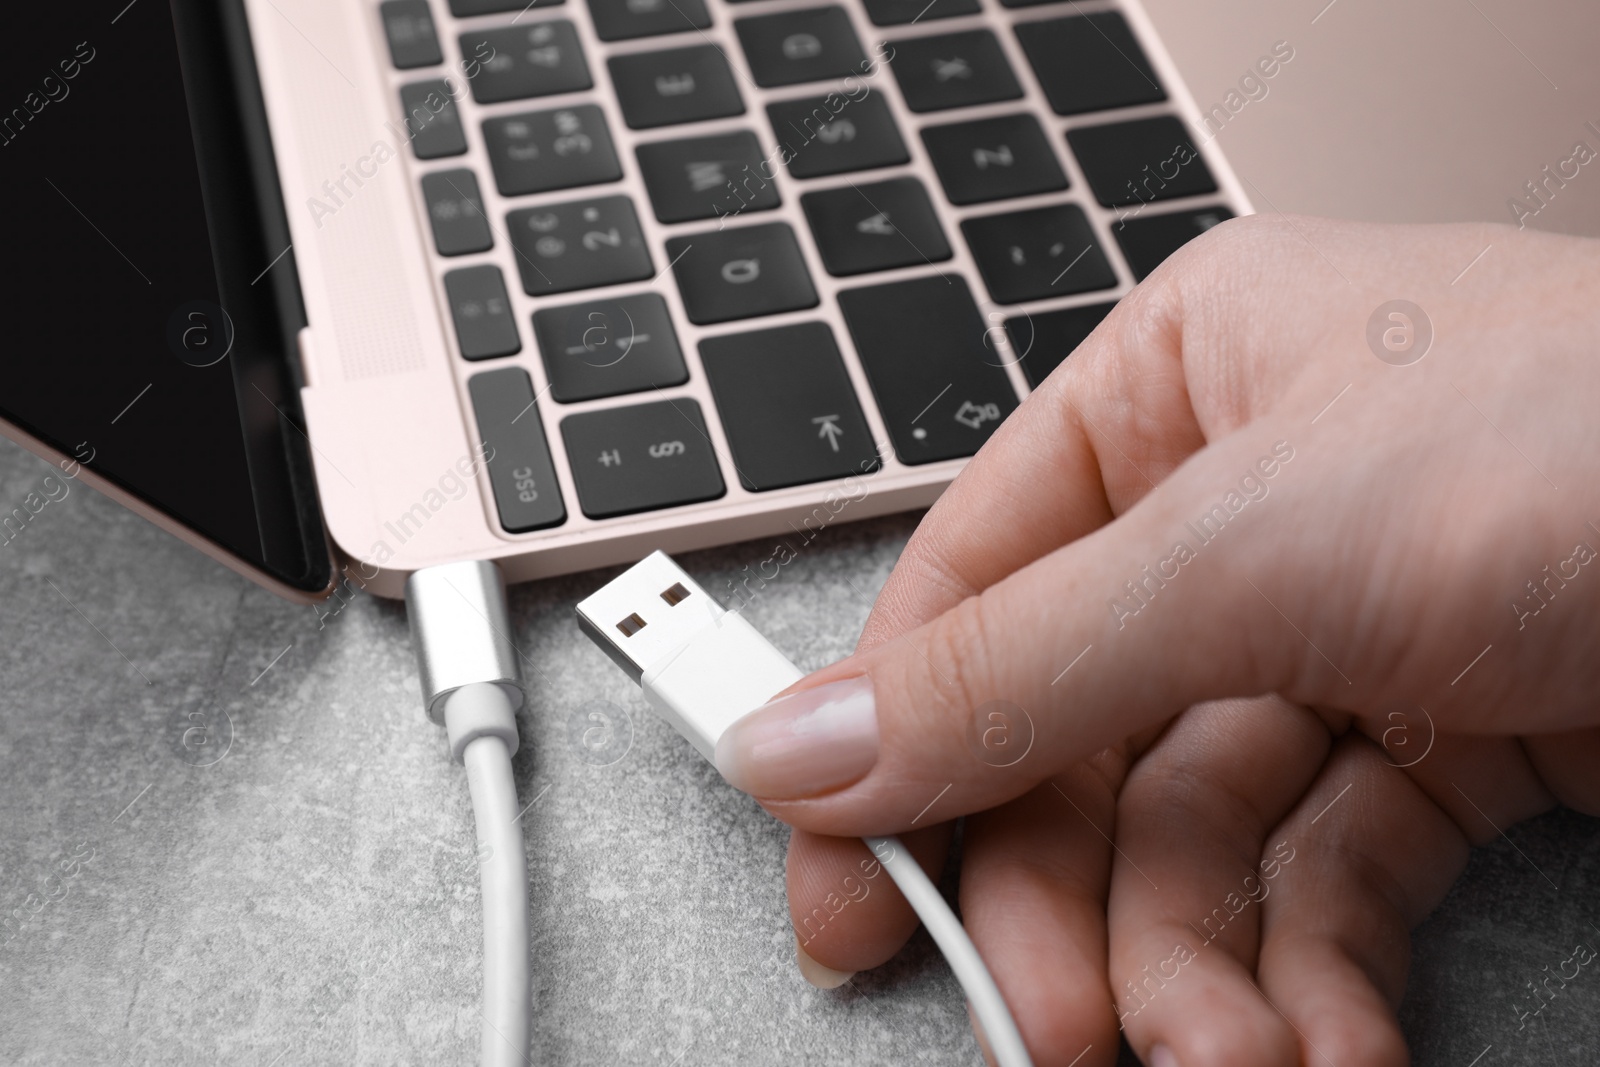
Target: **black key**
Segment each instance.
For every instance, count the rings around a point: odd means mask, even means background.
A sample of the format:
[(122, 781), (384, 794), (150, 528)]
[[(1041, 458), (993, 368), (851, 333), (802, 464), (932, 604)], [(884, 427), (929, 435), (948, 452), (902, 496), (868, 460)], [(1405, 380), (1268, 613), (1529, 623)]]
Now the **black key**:
[(1035, 388), (1081, 344), (1115, 306), (1115, 302), (1111, 302), (1020, 316), (1006, 320), (1005, 327), (1016, 360), (1020, 364), (1031, 387)]
[(441, 79), (402, 85), (400, 92), (406, 130), (417, 158), (425, 160), (463, 154), (467, 145), (459, 114), (448, 82)]
[(703, 0), (588, 0), (589, 6), (597, 34), (604, 42), (709, 28), (712, 22)]
[(1155, 73), (1124, 18), (1114, 11), (1016, 25), (1017, 35), (1055, 113), (1064, 115), (1157, 102), (1167, 99)]
[(1174, 117), (1164, 116), (1137, 121), (1075, 128), (1066, 136), (1098, 201), (1104, 206), (1124, 206), (1215, 192), (1216, 183), (1181, 121)]
[(734, 24), (755, 81), (761, 87), (774, 87), (865, 74), (871, 68), (843, 7), (831, 6), (738, 19)]
[(754, 492), (874, 472), (880, 465), (875, 445), (832, 334), (827, 325), (814, 322), (704, 340), (698, 346), (742, 486)]
[(623, 195), (516, 210), (507, 215), (507, 225), (525, 292), (534, 296), (648, 279), (654, 272), (631, 200)]
[(493, 239), (475, 176), (471, 170), (459, 169), (432, 173), (424, 176), (421, 184), (436, 247), (441, 256), (453, 256), (484, 251), (492, 247)]
[(988, 337), (987, 328), (961, 276), (946, 275), (839, 292), (838, 300), (899, 458), (912, 465), (973, 455), (1017, 404), (1015, 392)]
[(498, 190), (504, 196), (513, 196), (618, 180), (623, 173), (604, 117), (598, 106), (585, 104), (561, 109), (490, 119), (483, 124), (486, 145)]
[(566, 403), (683, 384), (689, 377), (664, 299), (653, 292), (542, 309), (533, 315), (533, 327), (554, 399)]
[(1020, 98), (1022, 91), (993, 32), (985, 29), (936, 36), (896, 40), (890, 62), (909, 108), (916, 112), (926, 112)]
[(782, 222), (695, 234), (668, 240), (666, 246), (690, 322), (702, 325), (812, 307), (819, 303), (791, 227)]
[(877, 183), (808, 193), (800, 198), (827, 271), (836, 277), (946, 260), (953, 255), (922, 183), (913, 178), (899, 178)]
[(712, 44), (684, 48), (611, 57), (608, 64), (625, 121), (630, 128), (643, 129), (742, 114), (745, 107), (724, 54)]
[(468, 360), (479, 360), (515, 354), (522, 348), (500, 269), (491, 264), (453, 270), (443, 276), (461, 355)]
[(427, 0), (386, 0), (379, 8), (392, 61), (396, 68), (407, 69), (443, 63), (443, 56)]
[(833, 93), (825, 97), (806, 98), (769, 104), (766, 111), (779, 144), (779, 153), (794, 178), (807, 178), (905, 164), (910, 158), (882, 95), (868, 91), (859, 97)]
[(1127, 219), (1113, 226), (1113, 232), (1137, 280), (1143, 280), (1169, 256), (1185, 243), (1234, 215), (1227, 207), (1218, 206), (1184, 212)]
[(473, 97), (478, 103), (489, 103), (591, 89), (592, 82), (574, 26), (568, 20), (556, 19), (502, 29), (465, 33), (459, 39), (463, 56), (487, 56), (471, 81)]
[(561, 525), (566, 519), (566, 513), (528, 373), (519, 367), (509, 367), (474, 375), (468, 383), (500, 522), (508, 532), (522, 532)]
[(642, 174), (657, 218), (665, 223), (716, 217), (727, 218), (745, 211), (758, 211), (778, 207), (781, 198), (773, 181), (776, 162), (767, 158), (754, 134), (745, 130), (728, 134), (641, 145), (636, 150)]
[(1095, 237), (1083, 210), (1075, 205), (1059, 205), (1008, 214), (967, 219), (960, 224), (993, 299), (1006, 304), (1114, 287), (1118, 278)]
[(892, 26), (979, 13), (981, 8), (978, 0), (887, 0), (865, 0), (866, 10), (871, 21), (878, 26)]
[(651, 403), (572, 415), (562, 421), (561, 428), (583, 513), (592, 518), (605, 518), (719, 498), (726, 492), (698, 403), (689, 398), (678, 398)]
[(484, 14), (517, 11), (554, 6), (560, 4), (564, 0), (534, 0), (530, 3), (525, 0), (449, 0), (449, 6), (452, 14), (458, 17), (467, 17)]
[(950, 202), (961, 205), (1065, 189), (1069, 183), (1037, 119), (1026, 113), (970, 122), (924, 128), (921, 134)]

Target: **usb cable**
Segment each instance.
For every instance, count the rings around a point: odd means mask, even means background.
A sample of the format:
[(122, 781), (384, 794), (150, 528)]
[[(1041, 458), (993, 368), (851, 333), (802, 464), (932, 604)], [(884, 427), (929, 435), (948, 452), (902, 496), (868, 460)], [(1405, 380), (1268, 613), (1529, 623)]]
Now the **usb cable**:
[(468, 560), (413, 572), (405, 587), (407, 610), (428, 718), (446, 729), (452, 757), (465, 766), (476, 825), (483, 913), (484, 971), (480, 1067), (525, 1067), (531, 1027), (531, 989), (529, 963), (528, 879), (511, 758), (519, 748), (516, 713), (525, 700), (512, 643), (502, 575), (494, 563)]
[[(579, 627), (640, 685), (648, 704), (710, 760), (724, 730), (804, 675), (737, 612), (728, 612), (665, 554), (657, 550), (577, 605)], [(1010, 1012), (970, 938), (931, 880), (895, 837), (867, 837), (864, 841), (880, 860), (940, 948), (963, 987), (999, 1067), (1030, 1067), (1031, 1061)]]

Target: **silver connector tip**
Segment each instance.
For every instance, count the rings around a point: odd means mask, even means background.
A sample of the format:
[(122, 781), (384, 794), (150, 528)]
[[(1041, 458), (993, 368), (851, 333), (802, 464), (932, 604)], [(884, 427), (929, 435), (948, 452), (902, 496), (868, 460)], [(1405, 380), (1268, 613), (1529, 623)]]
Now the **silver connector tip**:
[(458, 689), (474, 683), (494, 683), (505, 689), (515, 710), (525, 702), (516, 655), (510, 637), (511, 629), (502, 574), (492, 561), (465, 561), (421, 569), (408, 578), (405, 590), (408, 618), (419, 671), (425, 710), (432, 721), (442, 724), (445, 698)]

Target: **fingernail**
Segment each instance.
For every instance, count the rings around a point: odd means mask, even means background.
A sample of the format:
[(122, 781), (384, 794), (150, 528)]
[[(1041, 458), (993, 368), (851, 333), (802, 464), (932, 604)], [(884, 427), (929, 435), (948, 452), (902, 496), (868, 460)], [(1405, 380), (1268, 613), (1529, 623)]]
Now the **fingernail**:
[(1150, 1055), (1150, 1067), (1179, 1067), (1178, 1060), (1172, 1051), (1165, 1045), (1157, 1045), (1152, 1048)]
[(854, 972), (846, 972), (833, 969), (821, 964), (806, 953), (797, 936), (796, 943), (796, 959), (800, 972), (807, 982), (819, 989), (830, 990), (842, 985), (854, 976)]
[(820, 794), (855, 781), (867, 773), (877, 761), (878, 732), (871, 678), (864, 675), (800, 691), (773, 701), (738, 720), (719, 739), (715, 752), (715, 766), (730, 784), (759, 798), (792, 799)]

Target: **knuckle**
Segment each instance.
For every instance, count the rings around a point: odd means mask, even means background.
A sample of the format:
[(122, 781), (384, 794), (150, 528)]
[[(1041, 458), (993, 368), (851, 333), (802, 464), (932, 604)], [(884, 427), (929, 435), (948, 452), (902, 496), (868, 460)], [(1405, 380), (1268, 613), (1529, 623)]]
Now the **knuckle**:
[[(977, 587), (968, 575), (972, 563), (962, 558), (960, 546), (943, 544), (936, 535), (927, 533), (929, 526), (925, 524), (912, 537), (872, 610), (858, 646), (860, 652), (882, 644), (922, 624), (944, 603), (957, 603), (973, 594)], [(939, 506), (951, 497), (948, 492), (934, 507)]]
[(930, 698), (926, 712), (936, 724), (947, 730), (954, 724), (964, 725), (978, 706), (1001, 696), (995, 675), (993, 650), (995, 637), (991, 617), (984, 607), (982, 594), (968, 598), (936, 620), (928, 629), (924, 652), (931, 680), (927, 688)]

